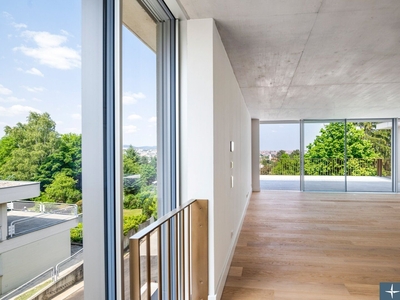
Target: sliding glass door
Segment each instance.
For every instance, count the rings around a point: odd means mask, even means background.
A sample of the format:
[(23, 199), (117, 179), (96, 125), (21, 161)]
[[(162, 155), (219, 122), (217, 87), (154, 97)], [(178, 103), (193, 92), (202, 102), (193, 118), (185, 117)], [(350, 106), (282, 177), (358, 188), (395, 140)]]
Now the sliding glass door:
[(343, 192), (346, 190), (345, 167), (345, 134), (346, 124), (345, 120), (329, 120), (324, 121), (312, 120), (304, 121), (304, 147), (303, 151), (304, 157), (304, 180), (303, 191), (330, 191)]
[(361, 119), (359, 120), (348, 120), (347, 125), (346, 137), (347, 143), (347, 191), (354, 192), (392, 192), (392, 186), (392, 123), (392, 119), (380, 120), (375, 120)]
[(302, 151), (301, 172), (301, 186), (303, 191), (370, 192), (397, 192), (397, 175), (394, 171), (396, 164), (396, 150), (394, 146), (397, 135), (397, 119), (342, 119), (340, 120), (302, 120), (301, 125), (301, 147)]

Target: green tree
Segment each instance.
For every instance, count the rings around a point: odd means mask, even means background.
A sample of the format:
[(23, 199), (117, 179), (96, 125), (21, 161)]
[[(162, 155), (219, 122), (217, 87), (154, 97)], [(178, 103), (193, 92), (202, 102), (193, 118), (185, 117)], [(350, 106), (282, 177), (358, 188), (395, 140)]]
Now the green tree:
[(71, 177), (70, 177), (64, 173), (58, 173), (55, 177), (54, 181), (46, 188), (44, 193), (41, 196), (41, 200), (45, 202), (70, 203), (75, 203), (82, 199), (80, 191), (76, 189), (76, 181)]
[(11, 158), (11, 154), (12, 152), (16, 147), (17, 146), (15, 141), (13, 137), (7, 135), (0, 139), (0, 168), (7, 160)]
[(8, 154), (1, 167), (0, 174), (2, 179), (23, 180), (39, 180), (39, 168), (53, 152), (57, 149), (58, 143), (58, 134), (55, 130), (55, 123), (50, 117), (48, 113), (39, 114), (32, 111), (27, 118), (27, 124), (18, 123), (13, 127), (5, 126), (5, 136), (2, 140), (7, 140), (8, 147), (4, 147), (12, 151)]
[(294, 152), (299, 150), (295, 150), (289, 155), (286, 153), (281, 154), (279, 159), (274, 166), (271, 171), (271, 174), (276, 175), (299, 175), (300, 173), (300, 158), (299, 154), (300, 153)]
[(283, 150), (281, 150), (277, 152), (276, 157), (278, 160), (280, 159), (282, 155), (286, 154), (287, 153)]
[(144, 164), (140, 166), (140, 176), (141, 174), (140, 180), (142, 184), (142, 187), (148, 186), (153, 184), (152, 183), (157, 180), (157, 174), (156, 170), (154, 166), (150, 164)]
[(81, 135), (71, 133), (60, 135), (58, 147), (51, 155), (49, 155), (43, 164), (39, 166), (37, 180), (41, 182), (41, 184), (45, 189), (54, 179), (55, 175), (61, 172), (73, 178), (77, 183), (77, 188), (81, 191), (81, 175), (82, 171), (81, 162)]
[[(305, 155), (305, 175), (344, 175), (344, 123), (337, 123), (330, 123), (320, 130), (320, 135), (317, 136), (314, 141), (307, 146), (307, 151)], [(347, 169), (348, 175), (373, 175), (377, 172), (374, 163), (377, 156), (370, 141), (367, 139), (363, 129), (357, 128), (354, 123), (348, 123), (346, 129), (347, 129), (346, 142), (346, 153), (348, 161)]]
[(124, 174), (126, 175), (130, 175), (139, 174), (140, 172), (140, 166), (139, 161), (140, 157), (136, 150), (131, 146), (125, 151), (123, 158), (123, 164)]
[(360, 122), (354, 124), (364, 130), (366, 139), (370, 141), (375, 152), (383, 161), (383, 176), (390, 176), (391, 172), (391, 129), (376, 129), (378, 122)]

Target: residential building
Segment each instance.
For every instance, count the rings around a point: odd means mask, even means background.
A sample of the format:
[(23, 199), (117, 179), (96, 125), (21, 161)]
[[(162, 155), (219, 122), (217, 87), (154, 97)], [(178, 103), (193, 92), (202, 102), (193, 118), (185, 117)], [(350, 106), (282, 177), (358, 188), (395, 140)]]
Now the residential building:
[(40, 182), (0, 181), (0, 221), (1, 226), (0, 245), (0, 295), (4, 295), (42, 273), (70, 256), (71, 252), (70, 229), (76, 226), (78, 222), (76, 206), (68, 205), (61, 207), (57, 203), (48, 204), (22, 200), (37, 197), (40, 193)]

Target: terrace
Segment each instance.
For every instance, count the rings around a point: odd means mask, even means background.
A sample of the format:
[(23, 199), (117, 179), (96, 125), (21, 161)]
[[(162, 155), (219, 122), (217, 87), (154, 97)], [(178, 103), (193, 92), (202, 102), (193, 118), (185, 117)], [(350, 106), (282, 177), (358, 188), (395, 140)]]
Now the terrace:
[(8, 203), (7, 221), (8, 227), (8, 238), (13, 238), (62, 223), (71, 220), (76, 219), (78, 215), (77, 207), (75, 204), (53, 203), (47, 203), (28, 201), (17, 201)]

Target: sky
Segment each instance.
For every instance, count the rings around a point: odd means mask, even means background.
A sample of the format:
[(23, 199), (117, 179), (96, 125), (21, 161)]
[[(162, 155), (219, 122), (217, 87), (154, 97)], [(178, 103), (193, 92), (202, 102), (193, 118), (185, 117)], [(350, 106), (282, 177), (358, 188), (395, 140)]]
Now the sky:
[[(300, 149), (300, 124), (260, 124), (260, 150), (270, 150), (274, 151), (285, 150), (293, 150)], [(305, 123), (304, 130), (304, 135), (305, 145), (307, 145), (314, 141), (315, 137), (318, 135), (321, 128), (324, 127), (324, 123)]]
[[(0, 137), (4, 135), (3, 129), (6, 125), (13, 126), (18, 122), (24, 123), (30, 111), (42, 113), (47, 111), (56, 123), (56, 130), (60, 133), (81, 133), (81, 0), (17, 0), (1, 0), (0, 6)], [(124, 144), (131, 144), (135, 146), (156, 146), (156, 55), (130, 32), (123, 28), (123, 120)]]
[[(4, 135), (3, 129), (5, 125), (13, 126), (18, 122), (24, 123), (30, 111), (43, 113), (48, 112), (56, 124), (56, 130), (60, 133), (81, 133), (81, 0), (1, 0), (0, 7), (0, 137)], [(123, 134), (123, 144), (137, 146), (156, 146), (156, 54), (123, 26), (122, 36)], [(260, 126), (260, 150), (290, 150), (299, 149), (299, 124), (265, 124)], [(321, 124), (306, 124), (305, 140), (306, 144), (312, 142), (322, 126)]]

